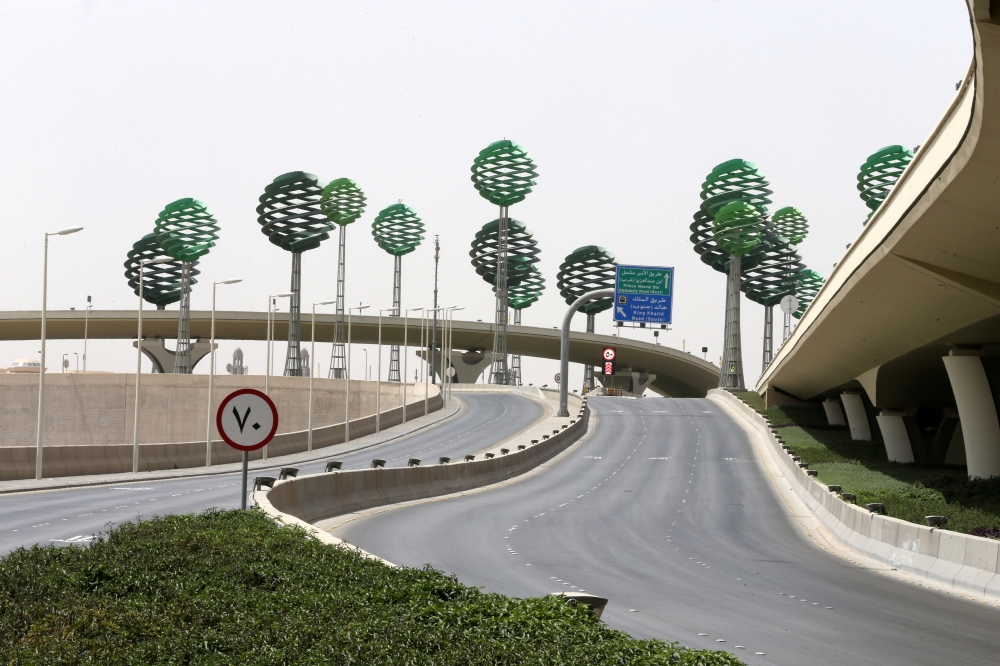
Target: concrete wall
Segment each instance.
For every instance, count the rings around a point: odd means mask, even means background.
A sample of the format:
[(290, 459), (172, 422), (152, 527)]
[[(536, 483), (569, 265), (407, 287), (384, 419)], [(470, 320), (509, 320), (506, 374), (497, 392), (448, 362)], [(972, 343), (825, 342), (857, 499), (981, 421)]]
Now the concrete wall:
[(289, 522), (310, 523), (334, 516), (377, 506), (448, 494), (496, 483), (521, 474), (552, 458), (578, 439), (586, 432), (589, 422), (589, 408), (576, 396), (571, 396), (572, 423), (558, 433), (533, 445), (526, 439), (526, 448), (517, 452), (515, 445), (510, 454), (489, 459), (479, 456), (478, 460), (437, 465), (360, 470), (305, 476), (276, 483), (273, 489), (254, 493), (255, 500), (262, 509)]
[[(47, 374), (45, 388), (45, 419), (43, 436), (45, 444), (66, 446), (85, 445), (131, 444), (133, 440), (135, 374)], [(140, 443), (184, 442), (204, 439), (207, 414), (208, 375), (143, 374), (140, 390)], [(34, 446), (36, 441), (38, 397), (38, 374), (2, 374), (0, 378), (0, 447)], [(308, 378), (270, 377), (269, 393), (279, 410), (279, 434), (307, 429), (308, 425)], [(315, 378), (313, 391), (314, 427), (344, 422), (346, 381)], [(232, 391), (243, 388), (264, 389), (264, 377), (255, 375), (215, 376), (212, 409), (213, 437), (219, 437), (214, 425), (214, 416), (221, 401)], [(351, 418), (375, 414), (376, 383), (351, 380)], [(381, 410), (396, 408), (402, 404), (402, 384), (382, 382)], [(423, 400), (423, 383), (407, 388), (410, 400), (417, 396)]]
[[(43, 477), (54, 477), (127, 472), (132, 470), (132, 436), (133, 400), (126, 400), (122, 394), (134, 395), (134, 375), (55, 375), (46, 377), (46, 423), (43, 459)], [(206, 418), (207, 376), (169, 375), (143, 375), (140, 439), (139, 470), (146, 471), (204, 466), (206, 454), (205, 431)], [(0, 445), (0, 480), (34, 478), (36, 448), (34, 434), (37, 411), (26, 409), (27, 394), (33, 393), (37, 409), (37, 375), (28, 382), (0, 382), (0, 432), (9, 428), (19, 432), (13, 441), (21, 441), (30, 430), (30, 445)], [(279, 410), (279, 432), (267, 447), (269, 458), (307, 450), (308, 378), (271, 378), (270, 393)], [(314, 380), (314, 449), (344, 442), (344, 380)], [(375, 382), (351, 381), (351, 440), (375, 432)], [(382, 383), (382, 429), (402, 422), (402, 385)], [(263, 376), (227, 376), (215, 379), (213, 413), (225, 395), (238, 388), (262, 388)], [(238, 462), (241, 454), (221, 441), (213, 425), (212, 464)], [(423, 385), (417, 390), (409, 388), (407, 418), (424, 415)], [(431, 387), (427, 411), (439, 410), (443, 404), (436, 387)], [(155, 434), (158, 425), (180, 440), (167, 443)], [(263, 451), (251, 452), (251, 459), (261, 459)], [(321, 400), (318, 388), (322, 383), (326, 390)], [(29, 413), (30, 425), (25, 423), (25, 413)], [(147, 402), (147, 390), (154, 397)], [(60, 391), (49, 390), (54, 383)]]
[(869, 512), (866, 508), (845, 502), (801, 468), (781, 448), (781, 444), (770, 428), (770, 424), (764, 417), (730, 393), (718, 389), (709, 392), (709, 397), (726, 403), (744, 416), (750, 427), (755, 427), (765, 438), (785, 477), (794, 491), (837, 538), (853, 549), (899, 569), (980, 594), (1000, 597), (1000, 541), (925, 526)]

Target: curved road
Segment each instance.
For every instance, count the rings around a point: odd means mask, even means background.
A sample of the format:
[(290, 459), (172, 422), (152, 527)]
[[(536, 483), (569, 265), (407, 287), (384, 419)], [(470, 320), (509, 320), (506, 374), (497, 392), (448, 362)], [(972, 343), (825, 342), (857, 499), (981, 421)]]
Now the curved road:
[[(108, 525), (142, 516), (198, 512), (210, 507), (238, 509), (240, 502), (240, 473), (59, 490), (20, 493), (0, 496), (0, 556), (19, 546), (56, 543), (87, 543), (94, 534), (106, 529)], [(372, 458), (385, 458), (388, 466), (403, 466), (411, 456), (435, 463), (439, 456), (457, 457), (482, 450), (511, 436), (542, 416), (544, 408), (535, 401), (512, 394), (470, 394), (460, 396), (468, 405), (467, 411), (459, 417), (404, 438), (352, 454), (329, 457), (343, 460), (345, 470), (368, 467)], [(300, 475), (323, 472), (325, 461), (299, 465)], [(258, 476), (278, 474), (276, 467), (271, 471), (259, 470), (252, 474)]]
[(492, 491), (392, 510), (346, 524), (334, 533), (366, 550), (404, 566), (432, 566), (456, 574), (462, 582), (522, 598), (577, 588), (610, 599), (603, 617), (608, 624), (639, 637), (655, 637), (697, 647), (729, 650), (749, 664), (996, 664), (1000, 650), (1000, 609), (982, 606), (887, 578), (820, 549), (808, 539), (777, 497), (743, 430), (712, 402), (705, 399), (598, 399), (589, 401), (598, 416), (596, 432), (575, 451), (540, 474)]

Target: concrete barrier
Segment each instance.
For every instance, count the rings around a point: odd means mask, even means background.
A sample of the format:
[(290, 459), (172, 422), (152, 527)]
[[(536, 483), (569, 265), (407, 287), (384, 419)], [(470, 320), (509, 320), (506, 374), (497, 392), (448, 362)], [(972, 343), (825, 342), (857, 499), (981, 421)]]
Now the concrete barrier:
[[(43, 478), (131, 472), (133, 444), (44, 445)], [(204, 466), (206, 450), (205, 440), (190, 442), (164, 443), (140, 443), (139, 448), (139, 471), (192, 468)], [(35, 474), (36, 447), (32, 446), (2, 446), (0, 450), (0, 480), (32, 479)], [(267, 447), (269, 458), (307, 451), (308, 445), (308, 430), (279, 433)], [(344, 422), (313, 428), (313, 449), (319, 449), (344, 442)], [(242, 454), (219, 440), (212, 441), (212, 465), (240, 462)], [(350, 420), (351, 440), (375, 433), (375, 414)], [(388, 428), (402, 423), (402, 405), (383, 411), (380, 420), (380, 429)], [(411, 395), (406, 418), (411, 419), (424, 415), (424, 398)], [(428, 403), (428, 413), (442, 409), (442, 398), (433, 386)], [(250, 452), (250, 460), (262, 459), (263, 451)], [(201, 411), (198, 416), (202, 423), (206, 415)]]
[(922, 576), (930, 580), (986, 596), (1000, 597), (1000, 541), (917, 524), (871, 512), (867, 509), (842, 500), (824, 484), (809, 476), (806, 470), (799, 468), (788, 453), (782, 450), (780, 441), (770, 429), (770, 423), (754, 409), (727, 391), (716, 389), (709, 392), (709, 398), (725, 403), (744, 417), (745, 427), (756, 429), (764, 438), (794, 492), (837, 539), (855, 551), (903, 571)]
[[(324, 519), (373, 507), (455, 493), (500, 482), (522, 474), (554, 457), (578, 439), (587, 431), (590, 415), (589, 407), (574, 422), (548, 439), (502, 456), (486, 459), (416, 467), (369, 469), (311, 475), (276, 483), (273, 488), (256, 491), (253, 496), (255, 502), (261, 509), (285, 523), (306, 526), (313, 535), (318, 531), (308, 524)], [(577, 396), (572, 411), (578, 412), (582, 402)], [(341, 543), (327, 534), (324, 540)]]

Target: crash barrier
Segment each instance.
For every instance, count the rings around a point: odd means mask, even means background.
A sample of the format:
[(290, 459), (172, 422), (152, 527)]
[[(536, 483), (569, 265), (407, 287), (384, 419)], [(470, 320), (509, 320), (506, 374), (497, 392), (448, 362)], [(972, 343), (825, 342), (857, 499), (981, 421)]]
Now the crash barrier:
[(855, 551), (903, 571), (922, 576), (930, 580), (987, 596), (1000, 597), (1000, 575), (997, 570), (1000, 559), (1000, 541), (917, 524), (884, 515), (884, 506), (874, 504), (863, 507), (853, 504), (854, 494), (842, 493), (838, 495), (839, 487), (820, 483), (793, 459), (767, 419), (741, 400), (724, 389), (712, 389), (707, 395), (734, 408), (764, 436), (791, 487), (822, 523), (843, 543)]
[(571, 410), (573, 414), (566, 428), (546, 439), (505, 455), (488, 458), (477, 456), (470, 460), (432, 465), (366, 469), (310, 475), (276, 482), (272, 489), (255, 492), (254, 499), (260, 508), (287, 523), (311, 523), (328, 518), (373, 507), (449, 494), (497, 483), (517, 476), (547, 461), (568, 447), (586, 432), (590, 416), (590, 409), (577, 397)]

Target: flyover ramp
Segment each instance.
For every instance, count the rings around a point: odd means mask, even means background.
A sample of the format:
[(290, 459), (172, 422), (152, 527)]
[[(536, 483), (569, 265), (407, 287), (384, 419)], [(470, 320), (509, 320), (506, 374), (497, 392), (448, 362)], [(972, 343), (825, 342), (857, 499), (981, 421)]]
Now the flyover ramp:
[[(170, 479), (120, 478), (108, 478), (104, 486), (77, 488), (28, 490), (14, 494), (4, 494), (1, 500), (4, 510), (0, 515), (0, 556), (22, 546), (76, 543), (86, 544), (90, 537), (107, 529), (108, 524), (165, 514), (199, 512), (211, 507), (234, 509), (240, 506), (240, 472), (237, 466), (231, 473)], [(461, 415), (385, 443), (354, 452), (331, 451), (321, 461), (297, 463), (292, 457), (273, 461), (274, 468), (256, 467), (251, 476), (277, 476), (279, 466), (295, 466), (301, 476), (323, 472), (326, 460), (342, 460), (344, 470), (368, 468), (373, 458), (386, 459), (386, 467), (402, 467), (413, 457), (435, 463), (439, 456), (458, 458), (500, 442), (530, 426), (544, 415), (544, 409), (537, 401), (512, 393), (478, 393), (460, 396), (468, 407)], [(380, 436), (391, 437), (407, 426), (383, 430)], [(351, 447), (364, 446), (365, 440), (351, 440)], [(12, 486), (15, 482), (0, 482), (0, 490)]]
[[(893, 189), (852, 244), (757, 383), (757, 392), (771, 396), (783, 393), (799, 399), (810, 399), (852, 388), (864, 388), (875, 407), (902, 409), (916, 406), (955, 407), (955, 402), (942, 359), (956, 345), (996, 345), (1000, 343), (1000, 193), (996, 183), (1000, 164), (1000, 26), (992, 23), (988, 2), (975, 1), (968, 6), (974, 57), (953, 101)], [(1000, 7), (993, 16), (1000, 19)]]
[[(650, 388), (661, 395), (676, 397), (702, 397), (718, 385), (718, 367), (695, 356), (672, 348), (625, 338), (571, 331), (570, 362), (599, 364), (601, 348), (610, 346), (618, 348), (618, 368), (631, 367), (657, 375)], [(526, 326), (509, 326), (508, 331), (508, 353), (558, 360), (560, 355), (560, 330)], [(216, 311), (216, 340), (266, 340), (267, 313)], [(137, 330), (137, 311), (95, 311), (89, 314), (88, 334), (91, 339), (135, 339)], [(0, 340), (39, 340), (41, 328), (41, 313), (37, 311), (0, 311)], [(453, 349), (491, 350), (493, 336), (491, 323), (454, 320), (452, 324)], [(47, 338), (52, 339), (84, 339), (85, 313), (81, 311), (48, 311), (47, 316)], [(143, 312), (143, 331), (146, 338), (176, 338), (178, 311), (153, 310)], [(378, 342), (379, 318), (373, 316), (351, 317), (352, 342), (370, 344)], [(404, 340), (404, 322), (402, 318), (382, 317), (382, 344), (402, 344)], [(211, 315), (210, 311), (191, 311), (191, 337), (206, 339), (210, 337)], [(333, 339), (336, 315), (316, 314), (316, 341), (328, 343)], [(279, 341), (287, 339), (288, 313), (279, 313), (275, 315), (274, 338)], [(420, 319), (410, 318), (406, 327), (410, 346), (418, 347), (420, 339)], [(312, 339), (310, 316), (302, 316), (301, 340)]]
[(941, 663), (992, 664), (996, 659), (998, 610), (896, 581), (817, 548), (777, 496), (743, 428), (710, 400), (688, 400), (591, 398), (587, 403), (596, 414), (596, 431), (574, 451), (541, 473), (494, 490), (394, 509), (347, 523), (333, 534), (377, 556), (405, 566), (431, 565), (485, 591), (529, 597), (580, 589), (610, 600), (601, 619), (640, 638), (655, 637), (699, 648), (726, 649), (748, 664), (805, 664), (900, 665)]

